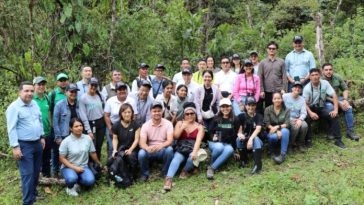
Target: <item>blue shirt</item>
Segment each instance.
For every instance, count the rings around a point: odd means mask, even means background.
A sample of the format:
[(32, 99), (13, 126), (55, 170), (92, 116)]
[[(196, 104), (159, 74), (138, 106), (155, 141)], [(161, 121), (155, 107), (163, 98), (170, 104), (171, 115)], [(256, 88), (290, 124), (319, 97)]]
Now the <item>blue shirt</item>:
[(159, 80), (155, 77), (153, 78), (152, 78), (151, 82), (153, 91), (154, 99), (158, 94), (162, 94), (163, 93), (163, 89), (162, 84), (164, 80), (165, 79)]
[(293, 98), (292, 94), (290, 93), (285, 93), (283, 96), (283, 100), (286, 107), (286, 108), (290, 109), (290, 118), (291, 120), (296, 119), (305, 120), (307, 113), (305, 103), (306, 103), (303, 97), (302, 96), (298, 96), (298, 98)]
[(81, 99), (81, 97), (83, 94), (88, 92), (88, 82), (87, 84), (83, 82), (85, 81), (81, 80), (76, 83), (77, 87), (80, 90), (77, 93), (77, 99)]
[[(69, 123), (71, 119), (71, 112), (68, 101), (67, 99), (64, 99), (57, 103), (54, 109), (53, 120), (54, 135), (57, 138), (65, 137), (69, 135)], [(80, 117), (79, 110), (78, 101), (76, 104), (76, 113), (78, 117)]]
[(311, 52), (306, 50), (307, 49), (304, 49), (299, 53), (294, 50), (292, 51), (286, 56), (285, 61), (287, 73), (287, 76), (289, 76), (293, 78), (297, 76), (301, 79), (305, 78), (309, 73), (309, 72), (312, 68), (316, 68), (316, 65), (315, 60), (312, 53)]
[(41, 112), (38, 106), (33, 99), (29, 104), (25, 104), (19, 97), (17, 100), (10, 104), (6, 111), (7, 124), (7, 128), (10, 145), (11, 147), (15, 147), (19, 145), (18, 140), (29, 141), (34, 141), (39, 140), (42, 135), (44, 135)]

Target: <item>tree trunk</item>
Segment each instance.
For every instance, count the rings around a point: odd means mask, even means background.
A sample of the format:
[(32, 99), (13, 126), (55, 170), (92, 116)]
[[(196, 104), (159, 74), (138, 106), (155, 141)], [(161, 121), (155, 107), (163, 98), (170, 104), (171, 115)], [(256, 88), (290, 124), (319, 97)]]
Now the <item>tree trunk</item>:
[(315, 46), (318, 52), (318, 55), (320, 66), (324, 63), (325, 63), (324, 50), (323, 38), (322, 27), (322, 15), (319, 11), (315, 16), (316, 26), (316, 44)]
[(39, 184), (42, 185), (65, 185), (65, 181), (64, 179), (50, 178), (45, 178), (43, 177), (39, 179)]
[(205, 1), (201, 0), (199, 2), (199, 10), (201, 10), (207, 7), (207, 13), (204, 14), (203, 21), (203, 30), (202, 28), (203, 36), (203, 43), (202, 43), (200, 48), (200, 52), (206, 55), (207, 51), (207, 47), (209, 39), (209, 29), (211, 25), (210, 24), (210, 11), (211, 9), (209, 1)]
[(334, 14), (333, 18), (332, 18), (330, 23), (332, 30), (333, 34), (335, 34), (335, 27), (337, 14), (339, 10), (342, 3), (342, 0), (339, 0)]
[(246, 5), (245, 3), (246, 7), (246, 11), (249, 27), (252, 28), (253, 26), (253, 22), (251, 13), (250, 8), (250, 0), (246, 0)]
[[(35, 46), (34, 32), (33, 19), (33, 10), (35, 3), (36, 5), (36, 0), (29, 0), (29, 23), (30, 31), (31, 47), (31, 55), (32, 61), (34, 60)], [(34, 71), (31, 65), (32, 71), (32, 76), (34, 73)]]
[(116, 17), (116, 0), (112, 0), (111, 7), (111, 22), (109, 38), (109, 45), (107, 53), (107, 62), (109, 70), (113, 69), (112, 68), (113, 58), (112, 51), (112, 47), (114, 36), (115, 25)]

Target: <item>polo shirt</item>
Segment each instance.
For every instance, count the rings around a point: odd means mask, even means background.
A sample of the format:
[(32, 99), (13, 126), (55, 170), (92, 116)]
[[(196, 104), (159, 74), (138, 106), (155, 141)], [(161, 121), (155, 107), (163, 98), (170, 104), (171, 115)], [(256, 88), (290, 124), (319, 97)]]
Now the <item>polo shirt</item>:
[[(56, 87), (54, 90), (55, 96), (56, 97), (52, 98), (53, 92), (52, 90), (48, 95), (48, 97), (51, 103), (52, 99), (54, 99), (54, 106), (60, 101), (67, 98), (66, 94), (65, 93), (61, 91), (60, 87)], [(52, 110), (51, 110), (52, 112), (54, 111)]]
[(338, 96), (340, 96), (342, 95), (342, 91), (348, 90), (348, 86), (347, 85), (341, 76), (335, 73), (334, 73), (331, 79), (327, 78), (324, 76), (322, 76), (322, 79), (327, 80), (333, 88)]
[(126, 100), (122, 102), (118, 100), (117, 96), (115, 96), (108, 99), (105, 105), (104, 112), (106, 113), (110, 113), (110, 119), (113, 124), (117, 123), (120, 120), (119, 113), (120, 108), (123, 104), (128, 103), (131, 105), (134, 111), (134, 114), (138, 114), (138, 111), (135, 100), (132, 98), (128, 96), (127, 96)]
[(160, 123), (158, 124), (154, 124), (152, 119), (143, 124), (142, 129), (141, 127), (140, 137), (146, 139), (148, 146), (159, 145), (163, 143), (167, 140), (167, 135), (169, 134), (173, 134), (173, 126), (171, 122), (167, 120), (162, 118)]
[(51, 130), (50, 125), (49, 114), (50, 104), (49, 100), (45, 94), (42, 98), (39, 98), (37, 94), (38, 93), (35, 93), (33, 99), (36, 102), (40, 109), (42, 117), (42, 121), (44, 133), (44, 136), (48, 136), (50, 134)]
[(182, 71), (177, 73), (173, 76), (173, 77), (172, 81), (176, 84), (178, 84), (182, 81), (183, 81)]
[(335, 93), (334, 89), (332, 87), (329, 83), (328, 81), (320, 79), (320, 84), (317, 86), (313, 86), (312, 88), (312, 82), (308, 83), (304, 88), (303, 91), (303, 96), (308, 104), (309, 103), (310, 106), (316, 105), (319, 105), (320, 101), (323, 103), (326, 101), (326, 96), (333, 96)]
[(297, 76), (301, 79), (304, 79), (309, 73), (309, 72), (312, 68), (316, 68), (316, 65), (315, 60), (312, 53), (311, 52), (306, 50), (307, 49), (304, 49), (300, 52), (295, 51), (297, 50), (293, 50), (289, 53), (287, 55), (285, 59), (285, 63), (287, 72), (287, 76), (289, 76), (293, 78)]
[(217, 73), (216, 74), (214, 78), (215, 79), (214, 84), (218, 86), (220, 91), (225, 91), (231, 93), (232, 93), (234, 84), (236, 79), (237, 74), (231, 70), (227, 71), (229, 72), (225, 72), (222, 70)]

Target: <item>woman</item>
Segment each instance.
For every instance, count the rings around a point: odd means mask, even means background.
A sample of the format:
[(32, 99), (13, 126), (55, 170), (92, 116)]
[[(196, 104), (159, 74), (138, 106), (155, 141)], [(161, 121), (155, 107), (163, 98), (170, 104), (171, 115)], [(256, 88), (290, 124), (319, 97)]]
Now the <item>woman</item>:
[(65, 180), (67, 188), (66, 189), (67, 194), (71, 196), (78, 196), (79, 186), (78, 188), (78, 183), (82, 185), (87, 187), (91, 187), (95, 182), (95, 177), (91, 170), (88, 166), (89, 156), (91, 156), (92, 160), (96, 163), (101, 167), (101, 163), (98, 158), (96, 154), (94, 145), (92, 141), (88, 135), (83, 134), (83, 125), (82, 121), (78, 118), (72, 118), (69, 124), (71, 134), (62, 141), (59, 150), (59, 159), (62, 164), (61, 173)]
[(245, 60), (244, 62), (244, 66), (243, 68), (245, 72), (237, 76), (233, 89), (233, 93), (234, 99), (233, 103), (234, 113), (237, 116), (242, 112), (245, 104), (245, 102), (248, 96), (253, 96), (257, 102), (259, 101), (260, 89), (260, 80), (259, 76), (255, 75), (254, 72), (254, 67), (253, 63), (249, 60)]
[(231, 69), (236, 73), (239, 74), (244, 72), (243, 68), (242, 70), (243, 65), (241, 64), (241, 60), (239, 54), (233, 54), (232, 59), (231, 65)]
[(189, 100), (187, 96), (188, 90), (187, 86), (183, 84), (177, 86), (176, 92), (177, 96), (177, 102), (178, 108), (176, 116), (176, 120), (178, 121), (183, 119), (184, 108), (185, 102), (186, 104)]
[(214, 75), (215, 74), (221, 70), (220, 68), (216, 67), (215, 68), (214, 58), (211, 56), (209, 56), (206, 58), (207, 70), (209, 70), (213, 71)]
[(211, 164), (207, 170), (207, 179), (213, 179), (214, 173), (222, 164), (226, 162), (229, 157), (233, 155), (234, 149), (234, 144), (236, 140), (238, 131), (240, 126), (239, 120), (234, 116), (231, 105), (231, 101), (227, 98), (225, 98), (220, 101), (219, 107), (220, 105), (220, 110), (216, 117), (214, 118), (210, 137), (208, 144), (209, 148), (211, 152)]
[(104, 109), (103, 111), (104, 104), (104, 100), (98, 90), (98, 80), (95, 78), (91, 78), (89, 82), (88, 89), (87, 93), (83, 94), (79, 102), (80, 116), (85, 127), (85, 131), (93, 140), (95, 144), (96, 151), (98, 158), (101, 158), (101, 154), (102, 146), (104, 139), (106, 129), (106, 125), (104, 119)]
[(187, 176), (188, 172), (192, 171), (194, 167), (193, 160), (197, 159), (197, 154), (201, 144), (204, 134), (204, 129), (202, 125), (197, 122), (197, 114), (196, 109), (194, 103), (190, 102), (185, 104), (184, 109), (183, 115), (183, 120), (177, 122), (174, 132), (174, 138), (177, 142), (177, 148), (168, 170), (165, 180), (164, 188), (167, 192), (171, 189), (172, 185), (172, 179), (176, 173), (181, 164), (181, 163), (185, 161), (185, 165), (179, 177), (183, 178)]
[(243, 168), (247, 166), (248, 162), (248, 150), (253, 150), (253, 158), (255, 163), (253, 168), (250, 174), (256, 174), (260, 172), (262, 168), (262, 148), (263, 144), (259, 136), (262, 128), (263, 122), (263, 116), (256, 112), (256, 101), (254, 97), (248, 97), (246, 101), (246, 112), (239, 115), (239, 117), (241, 124), (241, 128), (239, 131), (238, 136), (236, 141), (236, 145), (239, 153), (241, 162), (240, 166)]
[(112, 145), (113, 148), (112, 157), (115, 158), (117, 154), (124, 156), (123, 159), (127, 167), (127, 172), (133, 176), (134, 180), (136, 180), (138, 171), (137, 169), (138, 163), (137, 154), (138, 156), (138, 147), (140, 131), (140, 124), (136, 122), (133, 118), (134, 118), (134, 111), (131, 105), (127, 103), (121, 105), (119, 113), (120, 121), (117, 123), (113, 124), (112, 129), (113, 136)]
[(269, 153), (272, 154), (274, 146), (279, 140), (281, 142), (280, 155), (272, 157), (273, 159), (278, 165), (284, 162), (286, 157), (287, 149), (289, 142), (289, 137), (290, 133), (289, 129), (290, 123), (290, 111), (285, 106), (283, 102), (282, 94), (279, 92), (275, 92), (272, 96), (273, 105), (271, 105), (265, 109), (264, 116), (264, 122), (266, 126), (269, 131), (268, 135), (269, 149)]
[(172, 96), (173, 86), (173, 82), (169, 80), (165, 80), (162, 84), (163, 89), (163, 93), (158, 95), (155, 99), (159, 101), (163, 104), (164, 108), (164, 112), (163, 117), (168, 120), (172, 122), (174, 122), (176, 118), (177, 109), (178, 109), (177, 103), (177, 99), (173, 94)]
[(197, 88), (195, 98), (195, 103), (198, 116), (198, 120), (201, 124), (203, 123), (206, 128), (207, 131), (211, 130), (211, 126), (212, 124), (213, 118), (218, 111), (218, 109), (217, 105), (219, 104), (220, 98), (220, 92), (218, 88), (214, 85), (212, 84), (213, 78), (213, 72), (209, 70), (205, 70), (202, 74), (203, 78), (203, 86)]

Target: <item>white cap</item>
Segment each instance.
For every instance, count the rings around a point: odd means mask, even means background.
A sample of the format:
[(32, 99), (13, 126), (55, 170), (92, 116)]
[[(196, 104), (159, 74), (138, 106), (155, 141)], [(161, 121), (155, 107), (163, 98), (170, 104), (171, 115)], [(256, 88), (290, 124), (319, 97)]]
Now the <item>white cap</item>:
[(232, 104), (230, 100), (231, 99), (225, 98), (224, 98), (220, 100), (219, 106), (226, 105), (227, 105), (231, 106)]
[(207, 159), (207, 153), (204, 149), (200, 148), (198, 151), (197, 156), (195, 160), (193, 160), (193, 164), (197, 167), (199, 166), (199, 163)]

